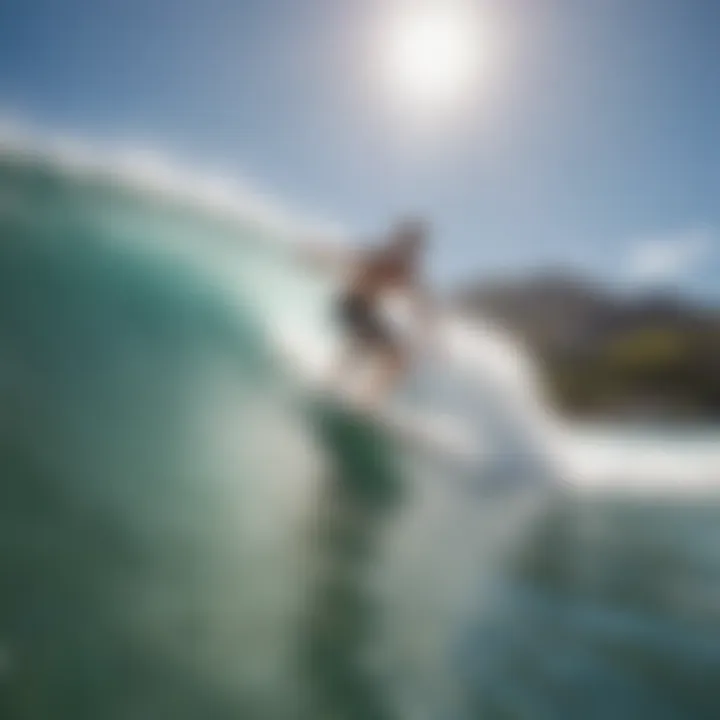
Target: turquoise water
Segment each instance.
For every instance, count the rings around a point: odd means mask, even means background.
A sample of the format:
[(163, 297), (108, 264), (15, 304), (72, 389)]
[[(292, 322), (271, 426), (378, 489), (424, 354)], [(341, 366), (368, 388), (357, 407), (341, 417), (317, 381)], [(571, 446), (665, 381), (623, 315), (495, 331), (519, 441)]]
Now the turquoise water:
[(717, 718), (720, 710), (720, 511), (712, 498), (616, 498), (576, 494), (549, 474), (540, 455), (527, 452), (521, 418), (503, 411), (502, 399), (480, 394), (461, 376), (430, 369), (447, 404), (495, 429), (489, 458), (471, 465), (403, 444), (381, 428), (305, 395), (277, 350), (278, 326), (290, 327), (312, 339), (323, 334), (322, 302), (327, 292), (299, 274), (263, 223), (230, 219), (99, 176), (70, 173), (53, 162), (5, 157), (0, 166), (0, 547), (3, 588), (0, 597), (0, 713), (7, 718), (429, 718), (443, 720), (471, 718)]

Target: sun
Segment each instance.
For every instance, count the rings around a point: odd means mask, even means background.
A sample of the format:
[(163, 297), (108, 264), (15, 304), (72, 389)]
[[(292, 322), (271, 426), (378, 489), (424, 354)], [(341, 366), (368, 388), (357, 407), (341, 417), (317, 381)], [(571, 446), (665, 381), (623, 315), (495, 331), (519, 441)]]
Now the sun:
[(416, 110), (448, 111), (462, 101), (464, 96), (472, 91), (482, 67), (484, 45), (479, 21), (470, 3), (449, 0), (439, 1), (418, 3), (400, 8), (387, 22), (381, 44), (380, 70), (383, 84), (394, 100), (407, 105)]

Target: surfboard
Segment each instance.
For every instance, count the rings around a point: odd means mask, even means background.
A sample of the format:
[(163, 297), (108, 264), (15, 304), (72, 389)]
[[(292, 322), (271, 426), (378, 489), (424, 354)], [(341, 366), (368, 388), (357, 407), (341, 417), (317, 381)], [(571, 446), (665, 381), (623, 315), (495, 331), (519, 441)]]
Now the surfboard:
[(455, 418), (401, 405), (395, 400), (371, 409), (364, 405), (353, 395), (336, 387), (325, 385), (323, 391), (325, 399), (338, 404), (346, 411), (360, 416), (381, 426), (401, 440), (416, 447), (438, 453), (467, 458), (479, 455), (479, 441), (468, 428)]
[(304, 394), (309, 391), (310, 397), (322, 404), (329, 402), (337, 408), (383, 427), (393, 436), (413, 446), (441, 455), (453, 455), (459, 458), (477, 458), (482, 452), (481, 439), (457, 418), (418, 408), (405, 407), (392, 399), (377, 408), (369, 409), (358, 400), (356, 392), (340, 386), (329, 378), (327, 367), (322, 363), (314, 364), (307, 361), (303, 354), (286, 348), (284, 354), (290, 366), (298, 371)]

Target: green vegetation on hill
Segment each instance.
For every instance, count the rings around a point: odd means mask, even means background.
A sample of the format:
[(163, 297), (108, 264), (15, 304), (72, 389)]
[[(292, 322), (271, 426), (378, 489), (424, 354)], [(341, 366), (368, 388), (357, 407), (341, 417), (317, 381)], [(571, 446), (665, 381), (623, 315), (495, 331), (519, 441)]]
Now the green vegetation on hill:
[(536, 356), (544, 376), (550, 396), (562, 410), (573, 415), (627, 417), (654, 419), (720, 418), (720, 320), (718, 314), (669, 297), (617, 298), (588, 284), (563, 278), (548, 277), (520, 283), (481, 285), (461, 293), (460, 302), (464, 310), (491, 318), (501, 323), (523, 339)]
[(705, 416), (720, 415), (720, 384), (718, 380), (716, 361), (711, 359), (719, 350), (707, 338), (687, 330), (659, 326), (655, 327), (638, 327), (610, 337), (582, 356), (563, 358), (543, 357), (541, 361), (552, 393), (559, 405), (569, 411), (580, 413), (596, 413), (685, 416)]

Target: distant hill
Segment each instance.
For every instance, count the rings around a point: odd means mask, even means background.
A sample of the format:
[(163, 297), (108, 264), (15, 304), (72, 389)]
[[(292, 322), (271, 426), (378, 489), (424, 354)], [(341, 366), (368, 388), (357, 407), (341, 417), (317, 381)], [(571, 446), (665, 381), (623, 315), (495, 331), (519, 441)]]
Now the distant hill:
[(534, 352), (544, 372), (549, 388), (559, 407), (572, 414), (626, 416), (657, 419), (702, 418), (720, 418), (720, 313), (717, 309), (701, 307), (671, 293), (623, 295), (584, 278), (558, 273), (546, 273), (518, 280), (480, 282), (459, 289), (455, 299), (462, 313), (472, 316), (480, 315), (498, 322), (520, 337)]

